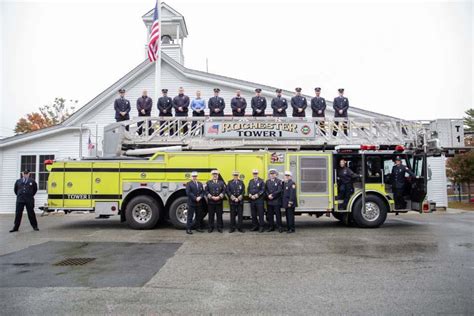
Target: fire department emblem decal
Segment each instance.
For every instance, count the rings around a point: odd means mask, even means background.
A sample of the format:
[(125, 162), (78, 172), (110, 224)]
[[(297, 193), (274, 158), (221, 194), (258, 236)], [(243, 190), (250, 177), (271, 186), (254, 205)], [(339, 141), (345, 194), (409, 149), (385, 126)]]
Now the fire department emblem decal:
[(304, 135), (308, 135), (311, 131), (311, 129), (308, 125), (304, 125), (301, 129), (301, 133)]

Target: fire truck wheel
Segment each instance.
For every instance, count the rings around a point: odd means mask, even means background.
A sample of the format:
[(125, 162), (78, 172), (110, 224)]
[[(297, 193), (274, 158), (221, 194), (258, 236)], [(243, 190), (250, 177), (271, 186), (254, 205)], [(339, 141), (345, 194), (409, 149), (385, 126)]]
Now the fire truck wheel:
[(186, 227), (187, 216), (188, 210), (187, 201), (187, 197), (179, 197), (173, 202), (169, 208), (169, 219), (173, 226), (178, 229), (185, 229)]
[(145, 195), (141, 196), (136, 196), (128, 203), (125, 211), (127, 224), (134, 229), (151, 229), (155, 227), (159, 219), (159, 206), (156, 200), (148, 196)]
[(362, 199), (360, 198), (357, 199), (352, 208), (353, 218), (355, 222), (359, 227), (368, 228), (374, 228), (378, 227), (384, 223), (386, 219), (388, 210), (386, 205), (380, 197), (370, 194), (366, 196), (366, 206), (364, 211), (362, 208)]

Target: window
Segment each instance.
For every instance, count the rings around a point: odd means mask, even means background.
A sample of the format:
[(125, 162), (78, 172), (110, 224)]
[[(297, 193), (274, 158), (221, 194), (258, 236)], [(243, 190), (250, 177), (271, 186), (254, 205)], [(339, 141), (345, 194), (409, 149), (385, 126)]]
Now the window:
[(301, 179), (301, 184), (300, 191), (303, 193), (327, 193), (327, 161), (326, 157), (300, 157)]
[(382, 178), (382, 173), (381, 158), (378, 156), (367, 156), (366, 159), (366, 182), (369, 183), (380, 183)]
[(51, 154), (46, 154), (44, 155), (21, 155), (20, 162), (20, 172), (26, 169), (30, 170), (30, 177), (36, 181), (37, 181), (39, 190), (47, 190), (47, 182), (49, 174), (44, 163), (45, 160), (54, 160), (55, 155)]

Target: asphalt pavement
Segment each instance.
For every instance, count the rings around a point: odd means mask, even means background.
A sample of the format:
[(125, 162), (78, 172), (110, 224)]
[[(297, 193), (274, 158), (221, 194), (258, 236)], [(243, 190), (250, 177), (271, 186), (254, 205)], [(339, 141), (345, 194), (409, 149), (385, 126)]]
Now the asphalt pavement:
[[(297, 217), (295, 234), (246, 232), (242, 233), (196, 233), (190, 235), (166, 225), (150, 231), (131, 230), (116, 218), (96, 220), (92, 214), (51, 215), (39, 218), (40, 232), (33, 232), (25, 215), (19, 233), (7, 233), (13, 222), (13, 215), (0, 215), (0, 315), (15, 315), (102, 314), (121, 315), (204, 314), (209, 315), (246, 314), (339, 315), (344, 314), (367, 315), (394, 315), (433, 314), (474, 315), (473, 293), (474, 277), (473, 233), (474, 213), (460, 212), (453, 214), (439, 212), (431, 214), (416, 214), (390, 215), (384, 225), (377, 229), (362, 229), (344, 226), (332, 218)], [(91, 257), (95, 261), (79, 266), (57, 268), (58, 259), (78, 256)]]

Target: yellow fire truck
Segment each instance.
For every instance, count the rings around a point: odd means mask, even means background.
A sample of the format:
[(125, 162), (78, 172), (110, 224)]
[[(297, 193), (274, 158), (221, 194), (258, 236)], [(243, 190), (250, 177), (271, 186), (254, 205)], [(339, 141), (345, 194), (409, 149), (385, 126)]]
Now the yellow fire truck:
[[(269, 169), (276, 169), (281, 176), (284, 170), (290, 170), (297, 185), (298, 206), (295, 214), (319, 215), (328, 213), (347, 224), (354, 224), (361, 227), (377, 227), (383, 224), (389, 212), (422, 211), (427, 188), (426, 145), (424, 151), (419, 127), (404, 122), (382, 122), (375, 127), (374, 121), (349, 121), (347, 136), (334, 122), (326, 121), (324, 125), (309, 119), (246, 118), (237, 120), (232, 118), (144, 118), (151, 121), (150, 129), (139, 135), (135, 132), (140, 119), (112, 124), (104, 129), (104, 156), (77, 160), (51, 161), (46, 164), (49, 172), (48, 187), (48, 203), (42, 208), (48, 212), (61, 210), (67, 213), (75, 211), (90, 211), (101, 217), (117, 215), (133, 229), (152, 229), (161, 221), (170, 221), (176, 228), (184, 229), (187, 217), (187, 200), (184, 189), (192, 171), (199, 171), (199, 180), (205, 182), (210, 178), (210, 170), (218, 169), (223, 180), (229, 181), (233, 170), (241, 171), (241, 178), (246, 184), (252, 178), (251, 169), (259, 169), (261, 177), (267, 178)], [(395, 156), (401, 156), (404, 163), (415, 172), (416, 178), (407, 179), (405, 197), (408, 209), (395, 210), (390, 178)], [(355, 190), (345, 210), (338, 207), (343, 202), (337, 199), (337, 186), (336, 171), (340, 158), (346, 159), (350, 168), (362, 177), (355, 184)], [(244, 203), (244, 215), (250, 215), (248, 203)], [(370, 141), (370, 145), (358, 144)]]

